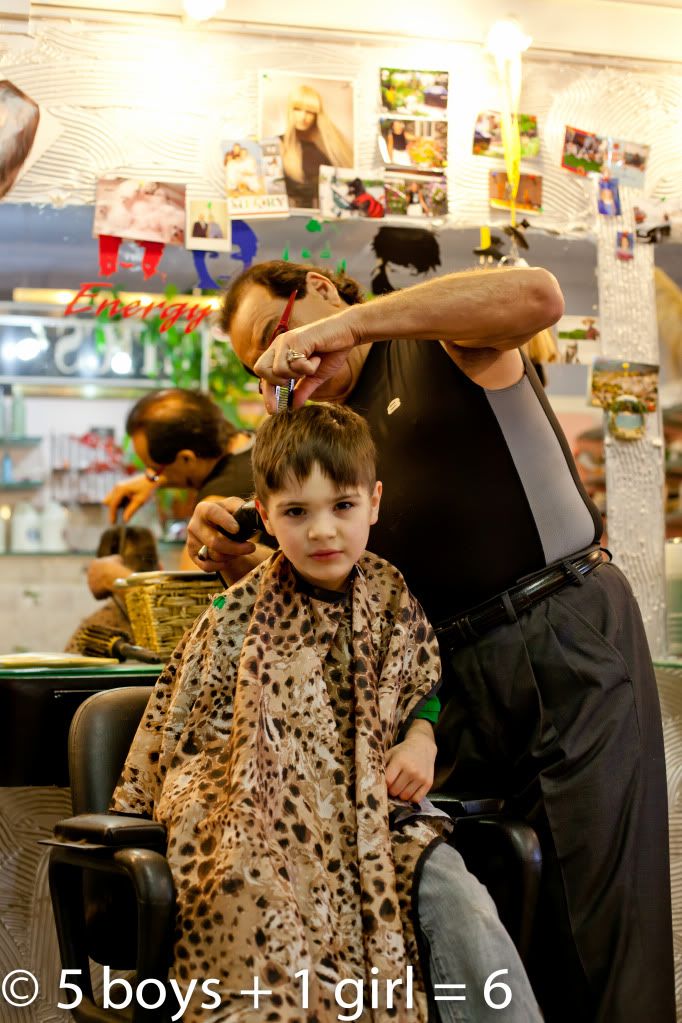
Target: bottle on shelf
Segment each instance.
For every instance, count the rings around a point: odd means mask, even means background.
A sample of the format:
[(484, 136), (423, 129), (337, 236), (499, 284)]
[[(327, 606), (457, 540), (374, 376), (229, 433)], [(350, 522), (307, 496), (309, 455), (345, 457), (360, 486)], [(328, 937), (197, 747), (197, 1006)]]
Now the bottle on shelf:
[(13, 482), (13, 465), (11, 456), (9, 452), (4, 452), (2, 459), (2, 484), (9, 484)]
[(41, 552), (40, 519), (36, 510), (29, 502), (16, 502), (10, 522), (10, 548), (13, 553), (30, 553)]
[(26, 409), (23, 388), (15, 384), (12, 394), (11, 419), (11, 434), (16, 437), (23, 437), (26, 433)]
[(40, 527), (41, 547), (43, 551), (54, 553), (66, 552), (69, 548), (65, 537), (69, 518), (67, 509), (59, 502), (49, 499), (44, 505), (40, 519)]
[(8, 383), (0, 386), (0, 438), (6, 438), (11, 432), (11, 387)]

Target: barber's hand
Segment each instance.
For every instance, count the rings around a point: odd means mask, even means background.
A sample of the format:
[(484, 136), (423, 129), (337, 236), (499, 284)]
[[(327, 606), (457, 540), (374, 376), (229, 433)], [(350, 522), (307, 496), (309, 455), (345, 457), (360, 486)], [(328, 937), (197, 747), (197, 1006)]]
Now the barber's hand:
[[(197, 567), (207, 572), (226, 571), (232, 577), (230, 567), (235, 559), (251, 554), (256, 551), (256, 544), (249, 542), (235, 543), (217, 530), (217, 525), (229, 532), (236, 533), (239, 527), (231, 512), (236, 511), (244, 502), (242, 498), (232, 497), (223, 499), (207, 499), (198, 503), (189, 522), (187, 533), (187, 551)], [(209, 549), (206, 558), (198, 558), (199, 552), (204, 545)]]
[(386, 781), (389, 795), (411, 802), (420, 802), (427, 794), (433, 785), (436, 746), (431, 727), (427, 721), (416, 721), (407, 732), (405, 739), (388, 750), (386, 757)]
[(104, 497), (103, 501), (109, 508), (109, 520), (112, 524), (116, 522), (117, 513), (121, 503), (127, 500), (128, 503), (123, 514), (123, 522), (128, 522), (139, 508), (143, 506), (151, 497), (159, 485), (160, 480), (155, 483), (149, 480), (143, 473), (129, 478), (119, 483)]
[(120, 555), (116, 554), (94, 559), (89, 565), (87, 571), (87, 579), (89, 587), (94, 597), (99, 600), (109, 597), (112, 593), (115, 580), (119, 578), (125, 578), (131, 574), (131, 569), (125, 565)]
[[(275, 394), (275, 385), (286, 385), (291, 378), (298, 380), (294, 393), (293, 406), (297, 408), (303, 405), (316, 390), (342, 370), (359, 339), (352, 330), (348, 315), (351, 309), (281, 334), (259, 358), (254, 367), (255, 373), (264, 380), (263, 394), (267, 410), (272, 413), (276, 411)], [(287, 354), (290, 350), (303, 354), (307, 357), (288, 362)]]

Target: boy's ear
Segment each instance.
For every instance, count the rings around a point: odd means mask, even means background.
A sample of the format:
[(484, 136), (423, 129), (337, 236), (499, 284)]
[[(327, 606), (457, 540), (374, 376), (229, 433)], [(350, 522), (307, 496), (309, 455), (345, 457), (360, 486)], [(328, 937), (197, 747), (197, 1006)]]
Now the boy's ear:
[(370, 511), (371, 509), (370, 522), (371, 525), (375, 524), (378, 520), (379, 510), (383, 486), (381, 481), (377, 481), (370, 497)]
[(195, 462), (197, 459), (195, 452), (190, 449), (182, 449), (177, 453), (176, 457), (176, 461), (179, 460), (186, 465), (190, 463)]
[(256, 509), (262, 520), (266, 530), (271, 535), (275, 535), (274, 531), (271, 525), (265, 505), (256, 497), (255, 502)]

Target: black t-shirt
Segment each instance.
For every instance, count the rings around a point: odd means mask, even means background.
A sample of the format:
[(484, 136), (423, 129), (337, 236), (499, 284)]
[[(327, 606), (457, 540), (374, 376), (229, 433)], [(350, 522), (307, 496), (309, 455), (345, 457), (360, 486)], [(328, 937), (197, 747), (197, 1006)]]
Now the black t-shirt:
[(378, 522), (371, 530), (368, 549), (396, 565), (434, 625), (510, 587), (519, 578), (591, 544), (601, 535), (601, 518), (580, 483), (568, 445), (531, 366), (518, 385), (498, 391), (486, 391), (460, 371), (437, 341), (375, 341), (348, 404), (368, 421), (379, 452), (379, 477), (385, 485)]
[(197, 493), (197, 502), (213, 495), (225, 497), (235, 496), (247, 499), (253, 496), (254, 491), (251, 464), (251, 449), (234, 454), (228, 454), (219, 460)]
[(319, 171), (321, 166), (329, 162), (327, 155), (313, 142), (306, 140), (301, 140), (302, 169), (304, 178), (302, 182), (296, 181), (285, 174), (285, 186), (290, 206), (302, 208), (317, 208), (319, 204)]

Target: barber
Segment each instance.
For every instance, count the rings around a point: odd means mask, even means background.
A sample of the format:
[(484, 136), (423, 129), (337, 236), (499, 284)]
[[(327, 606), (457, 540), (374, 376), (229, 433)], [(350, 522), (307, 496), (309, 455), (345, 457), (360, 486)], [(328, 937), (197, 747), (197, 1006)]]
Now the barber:
[[(599, 548), (602, 520), (580, 482), (567, 442), (533, 369), (518, 347), (562, 316), (564, 299), (553, 275), (539, 268), (510, 268), (448, 275), (365, 304), (356, 282), (307, 267), (275, 261), (254, 266), (235, 281), (223, 300), (220, 323), (244, 364), (263, 378), (267, 408), (274, 409), (274, 386), (296, 377), (295, 405), (310, 398), (345, 401), (370, 422), (385, 490), (385, 511), (370, 537), (370, 549), (398, 566), (439, 633), (446, 676), (440, 698), (446, 703), (438, 727), (439, 787), (504, 795), (509, 813), (526, 819), (537, 831), (544, 851), (541, 893), (529, 972), (547, 1023), (673, 1023), (675, 1016), (665, 765), (656, 681), (639, 610), (625, 577)], [(195, 559), (202, 544), (208, 548), (204, 567), (238, 578), (268, 553), (254, 544), (235, 544), (217, 532), (216, 525), (234, 532), (236, 500), (199, 504), (189, 525), (188, 550)], [(295, 293), (288, 329), (270, 343), (288, 300)]]
[[(125, 425), (135, 454), (146, 467), (145, 472), (129, 478), (116, 485), (104, 499), (111, 523), (115, 522), (121, 507), (126, 523), (162, 487), (196, 490), (196, 500), (234, 495), (244, 498), (252, 494), (250, 451), (253, 441), (252, 433), (239, 430), (228, 421), (217, 404), (207, 394), (182, 388), (171, 388), (146, 394), (131, 408)], [(131, 571), (118, 557), (94, 559), (88, 569), (88, 584), (98, 600), (112, 592), (114, 579), (129, 575)], [(194, 564), (185, 545), (180, 560), (180, 570), (195, 569)]]

